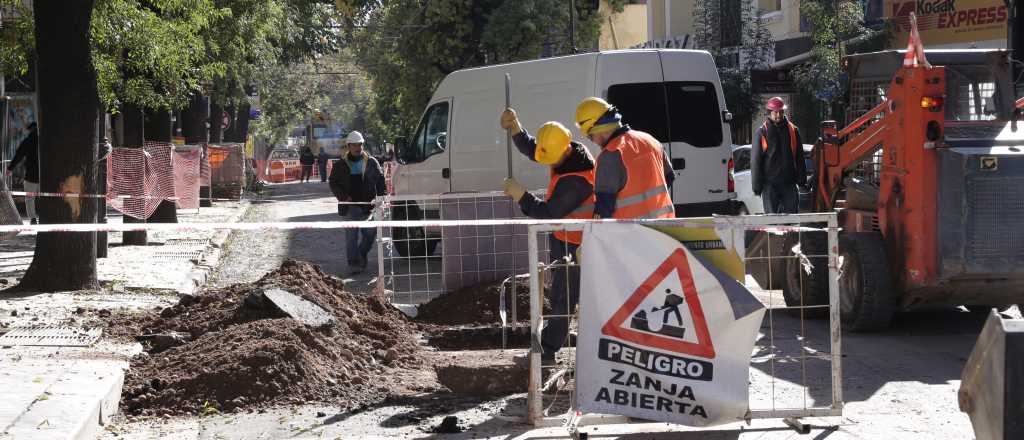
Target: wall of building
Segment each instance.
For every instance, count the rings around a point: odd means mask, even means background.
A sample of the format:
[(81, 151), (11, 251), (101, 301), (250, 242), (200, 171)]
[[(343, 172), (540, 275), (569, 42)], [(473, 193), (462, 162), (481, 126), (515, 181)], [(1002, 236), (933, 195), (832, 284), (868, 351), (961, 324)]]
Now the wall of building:
[(627, 4), (622, 12), (614, 13), (605, 1), (601, 1), (600, 12), (603, 18), (599, 43), (599, 50), (611, 50), (628, 48), (647, 41), (648, 35), (648, 4)]

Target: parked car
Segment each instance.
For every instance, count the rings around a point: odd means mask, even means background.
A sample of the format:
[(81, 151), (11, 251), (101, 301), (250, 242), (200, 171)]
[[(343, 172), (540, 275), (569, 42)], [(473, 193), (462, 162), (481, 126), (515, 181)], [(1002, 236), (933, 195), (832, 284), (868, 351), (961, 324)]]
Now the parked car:
[[(740, 215), (747, 214), (764, 214), (764, 208), (762, 198), (753, 193), (751, 177), (751, 144), (744, 145), (734, 145), (732, 151), (734, 166), (734, 177), (736, 193), (736, 199), (740, 205), (738, 209)], [(808, 144), (803, 144), (804, 155), (807, 172), (807, 184), (813, 183), (814, 165), (810, 155), (814, 145)], [(811, 194), (800, 189), (800, 211), (806, 211), (810, 209)]]

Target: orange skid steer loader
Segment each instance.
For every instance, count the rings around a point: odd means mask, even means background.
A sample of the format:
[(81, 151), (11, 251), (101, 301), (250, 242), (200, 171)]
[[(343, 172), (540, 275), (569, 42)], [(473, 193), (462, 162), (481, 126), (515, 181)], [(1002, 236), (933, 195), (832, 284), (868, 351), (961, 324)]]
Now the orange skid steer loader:
[[(1007, 307), (1024, 301), (1024, 124), (1018, 125), (1019, 110), (1015, 104), (1007, 50), (969, 50), (927, 51), (927, 60), (913, 27), (909, 49), (848, 56), (845, 61), (850, 81), (850, 113), (863, 112), (841, 130), (834, 121), (822, 122), (822, 137), (811, 152), (815, 166), (813, 201), (815, 212), (838, 210), (840, 222), (839, 290), (842, 326), (856, 332), (886, 329), (896, 312), (924, 304), (949, 304), (981, 309)], [(826, 254), (825, 233), (803, 233), (790, 261), (783, 290), (788, 305), (828, 305), (827, 265), (800, 265), (800, 254)]]

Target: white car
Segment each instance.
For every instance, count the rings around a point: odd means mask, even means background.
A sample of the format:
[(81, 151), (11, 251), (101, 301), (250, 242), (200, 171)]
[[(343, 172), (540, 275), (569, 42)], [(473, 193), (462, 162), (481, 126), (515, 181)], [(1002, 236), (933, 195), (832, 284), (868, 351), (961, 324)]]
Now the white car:
[[(764, 207), (761, 197), (754, 194), (752, 189), (751, 174), (751, 144), (744, 145), (734, 145), (732, 151), (734, 166), (734, 178), (736, 194), (736, 199), (740, 204), (738, 215), (750, 214), (764, 214)], [(811, 158), (812, 144), (803, 144), (805, 161), (809, 184), (813, 179), (814, 164)], [(809, 200), (810, 193), (805, 193), (801, 189), (800, 200), (801, 209), (805, 209), (805, 199)]]

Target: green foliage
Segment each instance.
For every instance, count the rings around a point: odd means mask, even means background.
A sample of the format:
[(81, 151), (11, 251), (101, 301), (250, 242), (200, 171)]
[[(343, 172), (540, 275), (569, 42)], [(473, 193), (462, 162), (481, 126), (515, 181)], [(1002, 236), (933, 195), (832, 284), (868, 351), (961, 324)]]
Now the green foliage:
[[(572, 45), (569, 39), (569, 2), (562, 0), (438, 0), (426, 2), (415, 0), (383, 0), (379, 4), (366, 6), (358, 15), (365, 18), (348, 31), (359, 65), (369, 74), (376, 95), (367, 114), (366, 128), (386, 137), (408, 132), (416, 122), (439, 82), (445, 75), (459, 69), (538, 58), (547, 48), (552, 55), (571, 53)], [(583, 49), (596, 47), (600, 26), (600, 14), (582, 1), (577, 1), (576, 46)], [(621, 11), (623, 1), (614, 1), (612, 6)]]
[[(759, 103), (751, 88), (751, 70), (767, 69), (769, 60), (774, 49), (773, 39), (752, 2), (742, 1), (737, 4), (728, 0), (708, 0), (697, 3), (694, 11), (695, 27), (695, 47), (708, 51), (715, 57), (727, 104), (736, 121), (748, 121), (755, 115)], [(730, 45), (731, 41), (726, 41), (727, 33), (739, 33), (739, 45)], [(731, 63), (730, 59), (739, 60)], [(726, 9), (730, 6), (737, 9)]]
[(829, 103), (842, 95), (845, 85), (841, 82), (842, 42), (861, 37), (869, 36), (871, 31), (863, 26), (863, 11), (859, 2), (848, 0), (835, 1), (829, 0), (803, 0), (801, 4), (801, 14), (809, 23), (812, 42), (810, 61), (794, 69), (794, 77), (798, 87), (804, 92), (825, 103)]
[(357, 129), (380, 135), (377, 127), (369, 128), (366, 122), (368, 109), (373, 95), (368, 78), (355, 64), (350, 53), (343, 51), (337, 54), (323, 56), (314, 61), (286, 66), (280, 65), (264, 70), (259, 77), (259, 92), (264, 114), (254, 125), (256, 134), (267, 138), (272, 142), (281, 142), (292, 127), (306, 124), (313, 113), (318, 110), (335, 122), (349, 129)]
[(93, 48), (93, 59), (101, 103), (113, 111), (119, 102), (130, 103), (149, 108), (181, 108), (191, 94), (199, 90), (202, 81), (223, 71), (224, 65), (202, 63), (208, 45), (201, 34), (213, 21), (226, 15), (225, 11), (215, 9), (211, 0), (154, 0), (144, 4), (137, 0), (97, 0), (94, 10), (91, 33)]
[(28, 71), (28, 66), (30, 55), (34, 50), (34, 25), (31, 11), (26, 2), (19, 0), (0, 0), (0, 8), (3, 12), (3, 24), (0, 28), (0, 68), (4, 75), (13, 76), (25, 75)]

